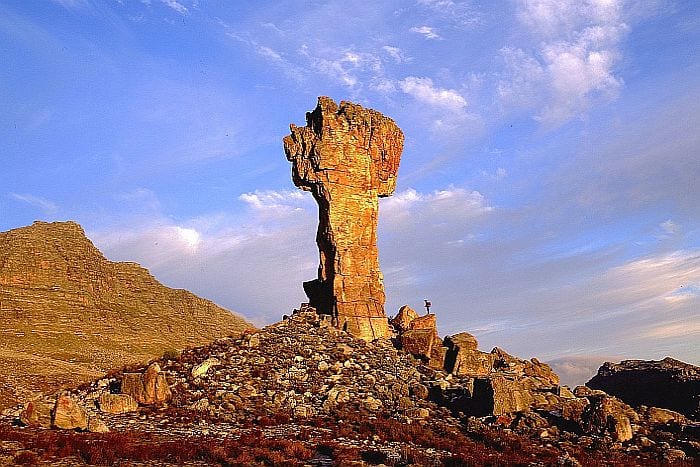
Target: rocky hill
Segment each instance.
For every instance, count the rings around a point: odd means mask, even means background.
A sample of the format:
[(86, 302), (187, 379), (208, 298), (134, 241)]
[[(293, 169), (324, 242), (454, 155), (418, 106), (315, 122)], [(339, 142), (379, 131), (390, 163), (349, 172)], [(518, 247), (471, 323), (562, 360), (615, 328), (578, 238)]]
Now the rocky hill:
[[(557, 385), (555, 374), (536, 361), (521, 360), (495, 348), (491, 353), (477, 351), (477, 341), (465, 333), (451, 337), (452, 372), (434, 368), (423, 357), (398, 349), (400, 338), (367, 342), (332, 326), (331, 318), (303, 308), (278, 323), (240, 337), (220, 339), (207, 346), (185, 350), (179, 357), (161, 358), (147, 365), (125, 368), (75, 390), (35, 400), (0, 417), (0, 448), (5, 448), (5, 460), (22, 459), (54, 463), (58, 456), (70, 465), (82, 462), (105, 464), (143, 462), (147, 465), (524, 465), (655, 465), (680, 461), (692, 463), (700, 451), (700, 427), (678, 413), (662, 409), (635, 410), (612, 396), (582, 386), (572, 391)], [(20, 420), (25, 428), (10, 428)]]
[(619, 363), (606, 362), (599, 369), (597, 374), (586, 385), (592, 388), (602, 390), (623, 400), (630, 405), (637, 406), (643, 405), (667, 408), (681, 413), (691, 418), (700, 420), (700, 367), (689, 364), (668, 357), (660, 361), (626, 360)]
[(36, 221), (33, 225), (0, 233), (0, 382), (0, 407), (5, 407), (26, 399), (35, 391), (55, 390), (62, 385), (72, 385), (93, 379), (110, 369), (132, 363), (146, 361), (167, 351), (206, 343), (216, 338), (239, 334), (250, 325), (241, 318), (207, 300), (198, 297), (187, 291), (168, 288), (159, 283), (147, 270), (134, 263), (115, 263), (107, 260), (85, 235), (83, 229), (74, 222), (45, 223)]

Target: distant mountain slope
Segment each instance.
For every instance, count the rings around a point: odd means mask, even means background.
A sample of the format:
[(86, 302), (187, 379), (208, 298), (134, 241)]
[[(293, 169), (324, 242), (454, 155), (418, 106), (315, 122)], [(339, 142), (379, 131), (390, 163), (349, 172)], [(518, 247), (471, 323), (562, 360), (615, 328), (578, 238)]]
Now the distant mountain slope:
[(107, 260), (85, 235), (83, 229), (74, 222), (36, 222), (32, 225), (0, 233), (0, 408), (25, 399), (37, 388), (49, 390), (89, 380), (111, 368), (146, 360), (163, 354), (165, 350), (203, 344), (220, 337), (239, 334), (252, 326), (242, 318), (185, 290), (171, 289), (161, 284), (145, 269), (135, 263), (115, 263)]

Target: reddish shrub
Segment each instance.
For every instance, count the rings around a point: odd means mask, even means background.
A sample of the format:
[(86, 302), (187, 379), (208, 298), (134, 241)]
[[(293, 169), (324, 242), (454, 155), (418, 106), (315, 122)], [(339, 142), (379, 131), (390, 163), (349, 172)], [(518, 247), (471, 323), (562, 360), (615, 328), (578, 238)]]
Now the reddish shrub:
[(39, 459), (34, 453), (28, 451), (24, 451), (14, 456), (13, 462), (17, 465), (36, 465)]

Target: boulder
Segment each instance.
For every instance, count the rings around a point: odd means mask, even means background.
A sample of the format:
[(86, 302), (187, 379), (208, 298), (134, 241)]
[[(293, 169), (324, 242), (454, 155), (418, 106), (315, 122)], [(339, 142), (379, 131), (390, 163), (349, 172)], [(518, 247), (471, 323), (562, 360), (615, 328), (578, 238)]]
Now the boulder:
[(453, 351), (448, 349), (445, 362), (445, 370), (455, 375), (461, 375), (475, 377), (490, 375), (494, 370), (494, 365), (497, 357), (491, 353), (487, 353), (476, 350), (463, 350)]
[(425, 314), (427, 315), (417, 317), (411, 321), (409, 325), (409, 329), (427, 329), (434, 330), (437, 335), (437, 323), (435, 314)]
[(52, 410), (54, 409), (55, 405), (40, 399), (27, 402), (20, 415), (20, 420), (24, 425), (36, 427), (49, 428), (51, 427), (52, 419)]
[(78, 404), (70, 394), (62, 393), (57, 398), (54, 410), (53, 421), (53, 426), (57, 428), (70, 430), (75, 429), (85, 430), (88, 426), (88, 419), (87, 414), (83, 408)]
[(444, 370), (455, 375), (462, 375), (476, 377), (489, 375), (493, 370), (496, 359), (495, 355), (478, 351), (478, 343), (475, 337), (469, 333), (465, 332), (451, 336), (447, 336), (444, 341), (444, 345), (446, 348), (446, 353), (444, 361)]
[(452, 336), (447, 336), (445, 339), (445, 346), (452, 350), (453, 349), (465, 351), (473, 351), (477, 350), (478, 346), (478, 342), (476, 338), (471, 334), (467, 332), (463, 332)]
[[(601, 395), (596, 392), (584, 398), (569, 399), (563, 401), (561, 413), (564, 419), (574, 422), (584, 433), (601, 435), (609, 433), (615, 441), (624, 442), (632, 439), (634, 432), (631, 424), (640, 420), (632, 408), (615, 398), (605, 395)], [(579, 394), (585, 392), (578, 390)]]
[(412, 321), (419, 317), (419, 314), (407, 305), (405, 305), (400, 308), (398, 313), (395, 317), (391, 319), (391, 323), (396, 329), (400, 334), (410, 329), (410, 325)]
[(533, 400), (532, 394), (516, 380), (500, 376), (495, 376), (490, 379), (491, 387), (493, 394), (493, 405), (492, 414), (496, 416), (528, 411)]
[(674, 411), (666, 409), (654, 407), (649, 407), (642, 412), (648, 422), (655, 425), (663, 425), (671, 423), (684, 424), (688, 424), (688, 419), (683, 415)]
[(143, 374), (137, 373), (126, 373), (123, 375), (121, 393), (130, 395), (135, 399), (137, 403), (144, 405), (161, 405), (169, 401), (172, 396), (165, 374), (161, 372), (160, 367), (157, 363), (152, 363)]
[(98, 400), (98, 404), (100, 411), (112, 414), (118, 414), (132, 412), (138, 410), (138, 402), (129, 394), (117, 394), (103, 393)]
[(433, 329), (411, 329), (401, 334), (400, 338), (402, 347), (407, 352), (427, 360), (429, 359), (432, 353), (432, 348), (436, 341), (435, 337), (435, 333)]

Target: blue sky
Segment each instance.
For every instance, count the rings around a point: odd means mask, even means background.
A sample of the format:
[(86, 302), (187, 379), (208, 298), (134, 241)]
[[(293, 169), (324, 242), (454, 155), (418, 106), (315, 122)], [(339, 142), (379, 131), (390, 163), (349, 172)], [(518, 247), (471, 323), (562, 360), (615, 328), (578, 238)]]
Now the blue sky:
[(190, 289), (261, 324), (274, 322), (305, 298), (300, 283), (316, 276), (316, 204), (293, 186), (281, 143), (290, 123), (302, 124), (320, 94), (357, 102), (392, 116), (407, 136), (395, 196), (381, 201), (379, 244), (390, 316), (405, 302), (418, 309), (424, 297), (432, 300), (442, 335), (467, 330), (476, 335), (485, 351), (497, 345), (515, 354), (553, 362), (569, 382), (582, 382), (604, 359), (676, 357), (700, 365), (700, 16), (700, 2), (663, 0), (518, 0), (491, 2), (446, 0), (384, 1), (235, 2), (206, 0), (1, 0), (0, 5), (0, 231), (26, 225), (35, 220), (77, 220), (109, 259), (139, 261), (166, 285)]

